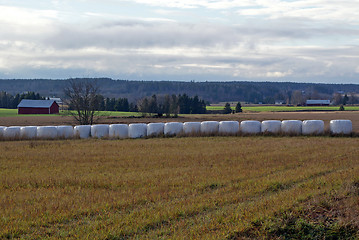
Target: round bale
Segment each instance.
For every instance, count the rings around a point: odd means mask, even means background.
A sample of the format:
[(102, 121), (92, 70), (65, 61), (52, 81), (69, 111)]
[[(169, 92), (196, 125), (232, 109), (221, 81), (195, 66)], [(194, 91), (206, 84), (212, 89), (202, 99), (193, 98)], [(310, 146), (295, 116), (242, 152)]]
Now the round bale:
[(302, 132), (302, 121), (298, 120), (286, 120), (282, 121), (281, 129), (282, 133), (286, 134), (295, 135), (300, 135)]
[(33, 139), (37, 137), (37, 127), (35, 126), (24, 126), (26, 127), (21, 127), (20, 130), (20, 138), (23, 139)]
[(267, 121), (262, 121), (261, 126), (261, 132), (264, 133), (276, 134), (280, 133), (281, 129), (281, 126), (282, 122), (278, 120), (265, 120)]
[(345, 120), (341, 119), (339, 120), (331, 120), (330, 123), (330, 132), (333, 134), (341, 134), (348, 135), (352, 133), (352, 121), (350, 120)]
[(57, 138), (57, 127), (55, 126), (41, 126), (37, 127), (37, 138), (42, 139), (53, 139)]
[(128, 138), (128, 128), (129, 128), (127, 124), (113, 124), (109, 126), (109, 136), (112, 138), (119, 138), (123, 139), (124, 138)]
[(227, 134), (234, 135), (238, 133), (239, 131), (239, 122), (237, 121), (223, 121), (219, 122), (219, 133), (222, 134)]
[(186, 135), (195, 135), (200, 133), (201, 129), (201, 122), (187, 122), (183, 123), (183, 133)]
[(64, 125), (65, 126), (57, 126), (57, 132), (58, 138), (65, 139), (73, 138), (74, 134), (74, 128), (72, 126), (68, 126)]
[(91, 136), (94, 138), (105, 138), (109, 136), (109, 125), (105, 124), (100, 124), (98, 125), (92, 125), (91, 128)]
[(201, 133), (204, 134), (217, 134), (219, 130), (219, 122), (217, 121), (205, 121), (201, 122)]
[(246, 134), (259, 134), (261, 131), (261, 122), (257, 121), (242, 121), (240, 124), (240, 129), (241, 133)]
[(79, 125), (74, 127), (74, 137), (79, 137), (77, 138), (85, 139), (90, 137), (91, 130), (91, 126), (89, 125)]
[(164, 134), (167, 136), (172, 136), (177, 135), (181, 133), (182, 133), (183, 129), (183, 123), (179, 122), (169, 122), (164, 125)]
[(151, 123), (147, 124), (147, 136), (159, 136), (164, 134), (164, 130), (165, 124), (163, 123)]
[(147, 124), (141, 123), (135, 123), (133, 124), (129, 124), (128, 134), (129, 138), (139, 138), (146, 137), (147, 131)]
[(305, 135), (319, 135), (324, 133), (324, 121), (320, 120), (304, 120), (302, 124), (302, 134)]
[(21, 127), (17, 126), (11, 126), (9, 127), (5, 127), (3, 134), (3, 137), (6, 139), (10, 140), (19, 139), (20, 135), (20, 131)]

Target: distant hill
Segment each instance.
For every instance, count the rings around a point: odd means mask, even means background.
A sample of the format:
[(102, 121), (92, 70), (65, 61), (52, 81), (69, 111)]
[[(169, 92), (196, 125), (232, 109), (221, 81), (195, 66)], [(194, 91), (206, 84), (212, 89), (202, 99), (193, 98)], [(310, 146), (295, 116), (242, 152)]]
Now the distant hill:
[[(302, 83), (278, 82), (243, 82), (239, 81), (233, 82), (191, 82), (169, 81), (140, 81), (114, 80), (106, 78), (92, 79), (96, 80), (101, 89), (101, 94), (107, 97), (126, 97), (131, 101), (135, 101), (146, 96), (170, 94), (181, 94), (185, 93), (190, 96), (198, 95), (201, 98), (211, 103), (231, 101), (240, 101), (254, 103), (274, 103), (275, 100), (280, 100), (289, 101), (295, 92), (299, 93), (309, 99), (332, 99), (335, 93), (359, 93), (359, 84), (324, 84)], [(0, 80), (0, 91), (5, 91), (11, 94), (22, 93), (22, 92), (31, 91), (39, 93), (43, 96), (50, 96), (63, 97), (63, 89), (67, 85), (69, 80), (31, 79), (8, 79), (4, 80)]]

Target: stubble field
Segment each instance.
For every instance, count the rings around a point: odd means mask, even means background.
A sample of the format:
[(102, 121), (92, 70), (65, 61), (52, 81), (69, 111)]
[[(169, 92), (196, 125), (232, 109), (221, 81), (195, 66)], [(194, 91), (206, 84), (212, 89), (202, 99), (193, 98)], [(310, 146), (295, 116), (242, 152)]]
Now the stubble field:
[(0, 238), (55, 239), (59, 238), (118, 239), (264, 239), (300, 239), (326, 238), (339, 239), (357, 239), (359, 226), (359, 138), (331, 137), (258, 137), (222, 137), (166, 138), (126, 140), (73, 140), (0, 142)]

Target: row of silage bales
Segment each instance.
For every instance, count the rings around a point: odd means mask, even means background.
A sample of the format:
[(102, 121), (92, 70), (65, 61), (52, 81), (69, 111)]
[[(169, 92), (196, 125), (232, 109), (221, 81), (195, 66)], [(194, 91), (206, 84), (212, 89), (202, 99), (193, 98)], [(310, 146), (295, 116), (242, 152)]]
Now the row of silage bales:
[(120, 139), (127, 138), (129, 133), (129, 126), (126, 124), (113, 124), (109, 125), (109, 137), (112, 138), (118, 138)]
[(338, 119), (340, 120), (331, 120), (330, 123), (330, 131), (332, 134), (341, 135), (348, 135), (352, 133), (352, 122), (349, 120), (344, 120)]

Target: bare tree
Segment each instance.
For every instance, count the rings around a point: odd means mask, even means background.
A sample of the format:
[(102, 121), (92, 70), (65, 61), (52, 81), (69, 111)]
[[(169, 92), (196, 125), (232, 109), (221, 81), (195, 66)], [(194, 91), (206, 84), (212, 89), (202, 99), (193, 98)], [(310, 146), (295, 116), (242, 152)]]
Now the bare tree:
[(74, 110), (69, 112), (79, 124), (84, 125), (91, 125), (94, 123), (96, 115), (98, 115), (100, 102), (98, 97), (99, 89), (95, 81), (87, 80), (82, 81), (73, 79), (69, 81), (69, 85), (64, 89), (64, 93), (67, 99), (67, 104), (69, 105), (69, 109)]

